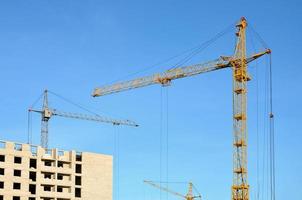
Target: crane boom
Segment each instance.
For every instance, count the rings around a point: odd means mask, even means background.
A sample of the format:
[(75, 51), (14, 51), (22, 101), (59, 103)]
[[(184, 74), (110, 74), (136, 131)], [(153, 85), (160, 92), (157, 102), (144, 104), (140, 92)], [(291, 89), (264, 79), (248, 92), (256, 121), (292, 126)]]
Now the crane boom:
[(186, 199), (186, 196), (179, 193), (171, 190), (165, 187), (163, 187), (151, 181), (145, 180), (144, 179), (144, 183), (148, 184), (154, 187), (169, 193), (175, 195), (184, 199)]
[[(134, 122), (129, 120), (124, 120), (112, 119), (110, 118), (97, 115), (93, 116), (93, 115), (82, 114), (78, 113), (74, 113), (56, 110), (57, 109), (48, 109), (48, 112), (50, 112), (50, 115), (71, 118), (85, 120), (100, 122), (105, 123), (109, 123), (115, 125), (124, 125), (137, 127), (139, 125)], [(30, 111), (31, 111), (43, 114), (43, 111), (31, 109)]]
[[(105, 95), (119, 92), (137, 88), (143, 87), (154, 84), (161, 84), (165, 86), (170, 84), (172, 80), (191, 76), (196, 75), (207, 72), (209, 72), (230, 67), (232, 67), (231, 63), (237, 59), (230, 57), (221, 57), (215, 60), (200, 64), (175, 68), (159, 73), (148, 76), (143, 77), (128, 81), (117, 83), (107, 86), (96, 88), (95, 89), (92, 95), (94, 97), (102, 96)], [(248, 63), (270, 52), (270, 50), (268, 49), (264, 51), (253, 55), (247, 58), (245, 62)]]
[(170, 189), (157, 184), (152, 181), (150, 181), (144, 180), (144, 183), (148, 184), (154, 187), (166, 192), (177, 196), (182, 198), (186, 200), (193, 200), (197, 198), (201, 199), (201, 195), (200, 194), (196, 195), (193, 195), (193, 183), (191, 182), (188, 183), (188, 191), (186, 195), (183, 195), (177, 192), (170, 190)]

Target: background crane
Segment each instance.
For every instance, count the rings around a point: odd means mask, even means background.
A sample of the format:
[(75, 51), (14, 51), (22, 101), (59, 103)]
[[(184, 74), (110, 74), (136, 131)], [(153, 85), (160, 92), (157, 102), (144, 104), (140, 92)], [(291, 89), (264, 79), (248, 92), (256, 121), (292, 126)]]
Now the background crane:
[(173, 68), (164, 72), (132, 80), (98, 88), (95, 89), (92, 96), (96, 97), (132, 89), (143, 87), (154, 84), (160, 84), (163, 86), (170, 85), (172, 80), (182, 78), (188, 77), (225, 68), (231, 68), (233, 72), (233, 174), (232, 197), (233, 200), (249, 200), (249, 192), (247, 162), (247, 103), (247, 82), (251, 79), (247, 71), (247, 64), (264, 55), (272, 53), (269, 49), (252, 55), (247, 57), (246, 54), (246, 33), (247, 21), (243, 16), (240, 21), (236, 25), (237, 30), (236, 35), (237, 38), (234, 55), (227, 57), (222, 56), (216, 60), (200, 64), (182, 67)]
[(152, 181), (144, 180), (144, 183), (148, 184), (154, 187), (164, 191), (168, 193), (172, 194), (181, 198), (185, 200), (193, 200), (199, 198), (197, 199), (201, 199), (201, 195), (199, 194), (195, 196), (194, 194), (193, 196), (193, 183), (189, 182), (188, 185), (188, 191), (186, 195), (181, 194), (177, 192), (170, 190), (169, 188), (163, 187), (162, 186), (157, 184)]
[(43, 99), (43, 103), (42, 110), (36, 110), (31, 108), (30, 107), (29, 112), (36, 112), (41, 114), (41, 146), (44, 148), (48, 148), (48, 136), (49, 138), (48, 129), (48, 122), (52, 116), (57, 116), (76, 119), (93, 121), (103, 123), (109, 123), (115, 125), (121, 125), (132, 126), (137, 127), (138, 126), (135, 122), (128, 120), (121, 120), (113, 119), (96, 115), (88, 115), (84, 114), (74, 113), (59, 111), (55, 109), (49, 108), (48, 103), (48, 92), (46, 89), (44, 92)]

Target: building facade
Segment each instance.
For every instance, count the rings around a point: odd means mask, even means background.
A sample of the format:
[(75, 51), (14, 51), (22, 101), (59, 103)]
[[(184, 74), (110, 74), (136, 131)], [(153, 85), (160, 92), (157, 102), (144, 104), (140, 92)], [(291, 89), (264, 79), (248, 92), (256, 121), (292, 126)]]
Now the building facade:
[(67, 151), (63, 151), (56, 149), (45, 149), (39, 146), (4, 141), (0, 141), (0, 200), (112, 200), (112, 156), (85, 152)]

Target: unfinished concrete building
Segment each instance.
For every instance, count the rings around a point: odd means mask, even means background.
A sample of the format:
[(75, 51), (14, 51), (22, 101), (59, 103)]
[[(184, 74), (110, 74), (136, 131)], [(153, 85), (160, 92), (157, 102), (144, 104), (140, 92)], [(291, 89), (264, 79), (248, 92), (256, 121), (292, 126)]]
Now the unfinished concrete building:
[(0, 200), (112, 200), (112, 156), (85, 152), (67, 151), (63, 151), (56, 149), (45, 149), (39, 146), (30, 145), (4, 141), (0, 141)]

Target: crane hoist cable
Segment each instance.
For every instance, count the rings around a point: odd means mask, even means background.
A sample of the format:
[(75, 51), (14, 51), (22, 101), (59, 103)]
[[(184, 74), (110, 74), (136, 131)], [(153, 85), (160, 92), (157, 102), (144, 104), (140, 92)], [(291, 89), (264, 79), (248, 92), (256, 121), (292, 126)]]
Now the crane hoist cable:
[[(267, 90), (266, 96), (267, 95), (266, 99), (268, 99), (267, 106), (267, 111), (269, 120), (268, 129), (268, 163), (268, 173), (269, 179), (267, 184), (271, 193), (269, 195), (271, 200), (275, 200), (275, 142), (274, 123), (273, 102), (273, 94), (272, 63), (272, 57), (271, 52), (269, 55), (267, 64), (266, 69), (268, 69), (268, 71), (266, 77), (268, 81)], [(255, 35), (258, 40), (264, 48), (268, 48), (267, 44), (258, 32), (254, 29), (252, 25), (251, 24), (251, 29), (250, 29)]]
[[(265, 133), (266, 132), (267, 133), (266, 140), (267, 141), (265, 145), (264, 144), (264, 149), (266, 146), (267, 154), (267, 163), (266, 167), (267, 181), (266, 183), (267, 199), (275, 200), (275, 142), (274, 123), (273, 102), (272, 73), (272, 59), (270, 54), (267, 61), (267, 65), (266, 70), (267, 68), (265, 79), (266, 77), (266, 92), (265, 96), (266, 101), (265, 120), (266, 123), (267, 121)], [(267, 120), (267, 113), (268, 115), (268, 123)]]
[(262, 167), (263, 173), (263, 185), (262, 189), (263, 193), (262, 195), (262, 199), (269, 199), (269, 138), (267, 118), (268, 108), (268, 66), (266, 61), (266, 66), (264, 70), (264, 102), (263, 113), (264, 111), (262, 118), (263, 116), (263, 131), (264, 135), (263, 140), (263, 169)]
[[(32, 112), (28, 112), (28, 117), (27, 115), (28, 120), (27, 129), (28, 130), (27, 135), (28, 133), (28, 138), (26, 139), (28, 139), (27, 143), (30, 144), (32, 144)], [(42, 98), (44, 94), (43, 91), (39, 96), (33, 103), (31, 106), (32, 109)]]
[[(255, 75), (253, 76), (256, 83), (256, 124), (256, 184), (256, 197), (255, 199), (259, 200), (260, 198), (260, 185), (259, 164), (260, 166), (259, 159), (260, 159), (259, 156), (259, 68), (258, 70), (259, 66), (258, 60), (255, 60), (255, 66), (251, 69), (255, 69)], [(256, 52), (254, 37), (252, 37), (252, 33), (251, 29), (247, 29), (248, 33), (249, 33), (250, 37), (248, 37), (250, 40), (251, 46), (254, 54), (255, 51)]]
[(268, 187), (269, 180), (268, 182), (269, 177), (268, 164), (269, 156), (268, 151), (269, 153), (269, 138), (267, 121), (268, 105), (268, 92), (267, 88), (268, 88), (267, 80), (268, 76), (267, 67), (265, 67), (264, 75), (263, 77), (264, 79), (264, 87), (263, 92), (264, 92), (263, 96), (264, 100), (261, 116), (263, 124), (263, 131), (262, 154), (262, 199), (269, 199), (269, 185)]
[(273, 85), (272, 66), (272, 56), (270, 53), (269, 58), (269, 115), (270, 123), (269, 121), (270, 139), (270, 166), (271, 166), (270, 170), (271, 174), (270, 173), (271, 178), (270, 182), (271, 188), (271, 200), (275, 200), (275, 143), (274, 122), (273, 103)]
[(32, 113), (30, 112), (28, 112), (28, 125), (27, 123), (28, 128), (27, 126), (28, 129), (27, 134), (28, 132), (27, 144), (31, 144), (32, 142)]
[(116, 172), (114, 176), (115, 178), (115, 186), (116, 190), (115, 194), (116, 196), (114, 197), (118, 200), (119, 200), (120, 196), (120, 136), (116, 126), (113, 126), (114, 132), (114, 153), (113, 151), (114, 157), (114, 166), (115, 170), (114, 171)]
[(256, 189), (257, 187), (256, 195), (256, 199), (259, 200), (260, 198), (260, 174), (259, 169), (260, 171), (260, 166), (259, 147), (260, 142), (259, 133), (259, 97), (259, 74), (258, 63), (256, 60), (256, 67), (255, 65), (256, 75), (256, 158), (257, 156), (256, 165), (256, 170), (257, 178), (256, 180), (257, 184)]
[[(160, 179), (159, 183), (161, 187), (162, 185), (163, 181), (163, 165), (165, 164), (165, 175), (166, 179), (165, 184), (166, 182), (166, 186), (168, 189), (169, 173), (169, 96), (168, 87), (163, 88), (162, 86), (160, 89), (160, 139), (160, 144), (159, 148), (160, 154), (160, 175), (159, 173)], [(162, 198), (162, 194), (160, 189), (160, 199)], [(167, 194), (166, 199), (168, 199), (168, 195)], [(165, 163), (163, 161), (165, 158)], [(165, 133), (165, 138), (164, 135), (164, 131)], [(165, 140), (165, 144), (164, 143), (164, 138)], [(164, 144), (165, 148), (164, 150)]]
[[(160, 182), (160, 187), (162, 187), (162, 150), (163, 152), (162, 148), (163, 126), (163, 89), (161, 86), (160, 91), (160, 136), (159, 134), (160, 144), (159, 148), (160, 152), (160, 170), (159, 174), (160, 178), (159, 176)], [(163, 191), (159, 190), (160, 196), (160, 200), (162, 200), (162, 192)]]
[(271, 119), (271, 105), (270, 107), (271, 100), (271, 96), (270, 87), (271, 89), (270, 82), (270, 63), (269, 56), (267, 60), (266, 58), (265, 85), (265, 109), (264, 113), (265, 131), (266, 136), (265, 134), (266, 143), (264, 149), (265, 147), (265, 158), (264, 162), (266, 162), (265, 169), (264, 168), (265, 172), (266, 178), (265, 176), (266, 186), (265, 184), (266, 190), (266, 199), (272, 199), (274, 196), (273, 186), (272, 179), (273, 175), (272, 166), (272, 144)]
[[(166, 91), (166, 178), (167, 184), (166, 186), (169, 190), (169, 183), (168, 185), (169, 177), (169, 89), (167, 86)], [(168, 200), (168, 195), (167, 193), (166, 198)]]

